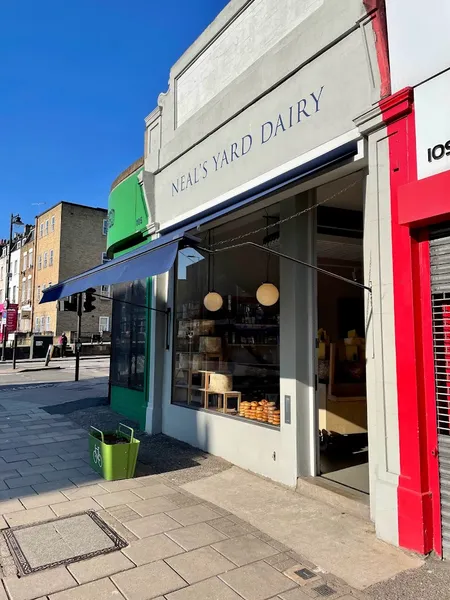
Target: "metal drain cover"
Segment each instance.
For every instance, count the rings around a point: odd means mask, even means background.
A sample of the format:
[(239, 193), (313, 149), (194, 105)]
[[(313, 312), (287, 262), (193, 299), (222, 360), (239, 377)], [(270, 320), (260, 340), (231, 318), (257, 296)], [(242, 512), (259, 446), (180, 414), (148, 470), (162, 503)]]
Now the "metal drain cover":
[(20, 575), (25, 575), (53, 567), (64, 565), (122, 549), (128, 545), (117, 533), (94, 512), (90, 511), (85, 513), (70, 516), (30, 525), (4, 530), (4, 535), (17, 567)]
[(317, 577), (315, 573), (310, 570), (306, 568), (303, 568), (296, 571), (295, 570), (295, 574), (302, 578), (302, 579), (307, 580)]
[(336, 593), (334, 589), (330, 587), (326, 584), (324, 584), (314, 588), (312, 589), (319, 595), (323, 597), (328, 597)]

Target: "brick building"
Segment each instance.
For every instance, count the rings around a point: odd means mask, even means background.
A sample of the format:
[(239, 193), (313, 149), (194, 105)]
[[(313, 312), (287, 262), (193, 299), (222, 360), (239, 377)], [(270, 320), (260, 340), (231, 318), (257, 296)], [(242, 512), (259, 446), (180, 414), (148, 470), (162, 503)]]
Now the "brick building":
[[(39, 305), (43, 291), (48, 287), (100, 264), (106, 259), (107, 210), (99, 208), (95, 208), (67, 202), (61, 202), (36, 218), (35, 262), (33, 328), (35, 332), (44, 332), (59, 337), (64, 331), (71, 340), (76, 329), (76, 313), (59, 311), (57, 303)], [(83, 336), (97, 334), (100, 330), (110, 331), (111, 302), (99, 299), (95, 302), (96, 310), (83, 316)], [(102, 289), (103, 295), (109, 295), (109, 289)]]

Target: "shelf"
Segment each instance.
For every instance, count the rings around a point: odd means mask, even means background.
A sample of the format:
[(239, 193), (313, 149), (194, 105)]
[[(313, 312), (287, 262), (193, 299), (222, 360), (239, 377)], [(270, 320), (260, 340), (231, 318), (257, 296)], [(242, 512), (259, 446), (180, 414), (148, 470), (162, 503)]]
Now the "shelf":
[(226, 344), (230, 347), (247, 347), (247, 346), (251, 347), (255, 346), (260, 347), (277, 347), (280, 345), (278, 344), (270, 344), (250, 343), (236, 343), (230, 344)]

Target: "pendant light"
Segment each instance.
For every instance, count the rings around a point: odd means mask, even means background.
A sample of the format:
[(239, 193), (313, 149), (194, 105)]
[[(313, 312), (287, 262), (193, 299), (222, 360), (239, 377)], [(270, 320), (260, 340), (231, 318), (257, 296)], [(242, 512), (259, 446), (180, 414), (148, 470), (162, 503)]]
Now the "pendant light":
[[(215, 264), (214, 252), (212, 255), (212, 262), (211, 259), (211, 254), (208, 255), (208, 290), (210, 290), (204, 298), (203, 303), (206, 309), (211, 312), (216, 312), (222, 308), (223, 304), (223, 300), (222, 296), (218, 293), (214, 291), (214, 262)], [(210, 287), (211, 271), (211, 261), (212, 263), (212, 288)], [(211, 237), (209, 233), (209, 246), (211, 246)]]
[[(259, 303), (263, 306), (272, 306), (278, 302), (279, 298), (279, 291), (277, 287), (269, 281), (269, 274), (270, 254), (267, 254), (267, 275), (266, 282), (259, 286), (256, 292), (256, 297)], [(269, 220), (269, 215), (266, 216), (267, 236), (268, 238)]]

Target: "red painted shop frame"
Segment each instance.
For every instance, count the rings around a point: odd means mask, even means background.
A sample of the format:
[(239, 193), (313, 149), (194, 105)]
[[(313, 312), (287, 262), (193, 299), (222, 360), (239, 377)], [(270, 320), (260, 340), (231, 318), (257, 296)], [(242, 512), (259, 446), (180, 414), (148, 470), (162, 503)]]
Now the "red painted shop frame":
[(389, 140), (394, 301), (400, 457), (400, 472), (398, 488), (398, 529), (400, 546), (424, 554), (434, 551), (441, 556), (442, 547), (436, 411), (433, 353), (431, 293), (428, 225), (450, 220), (450, 171), (421, 180), (417, 180), (417, 164), (413, 89), (407, 88), (381, 101), (380, 105)]

